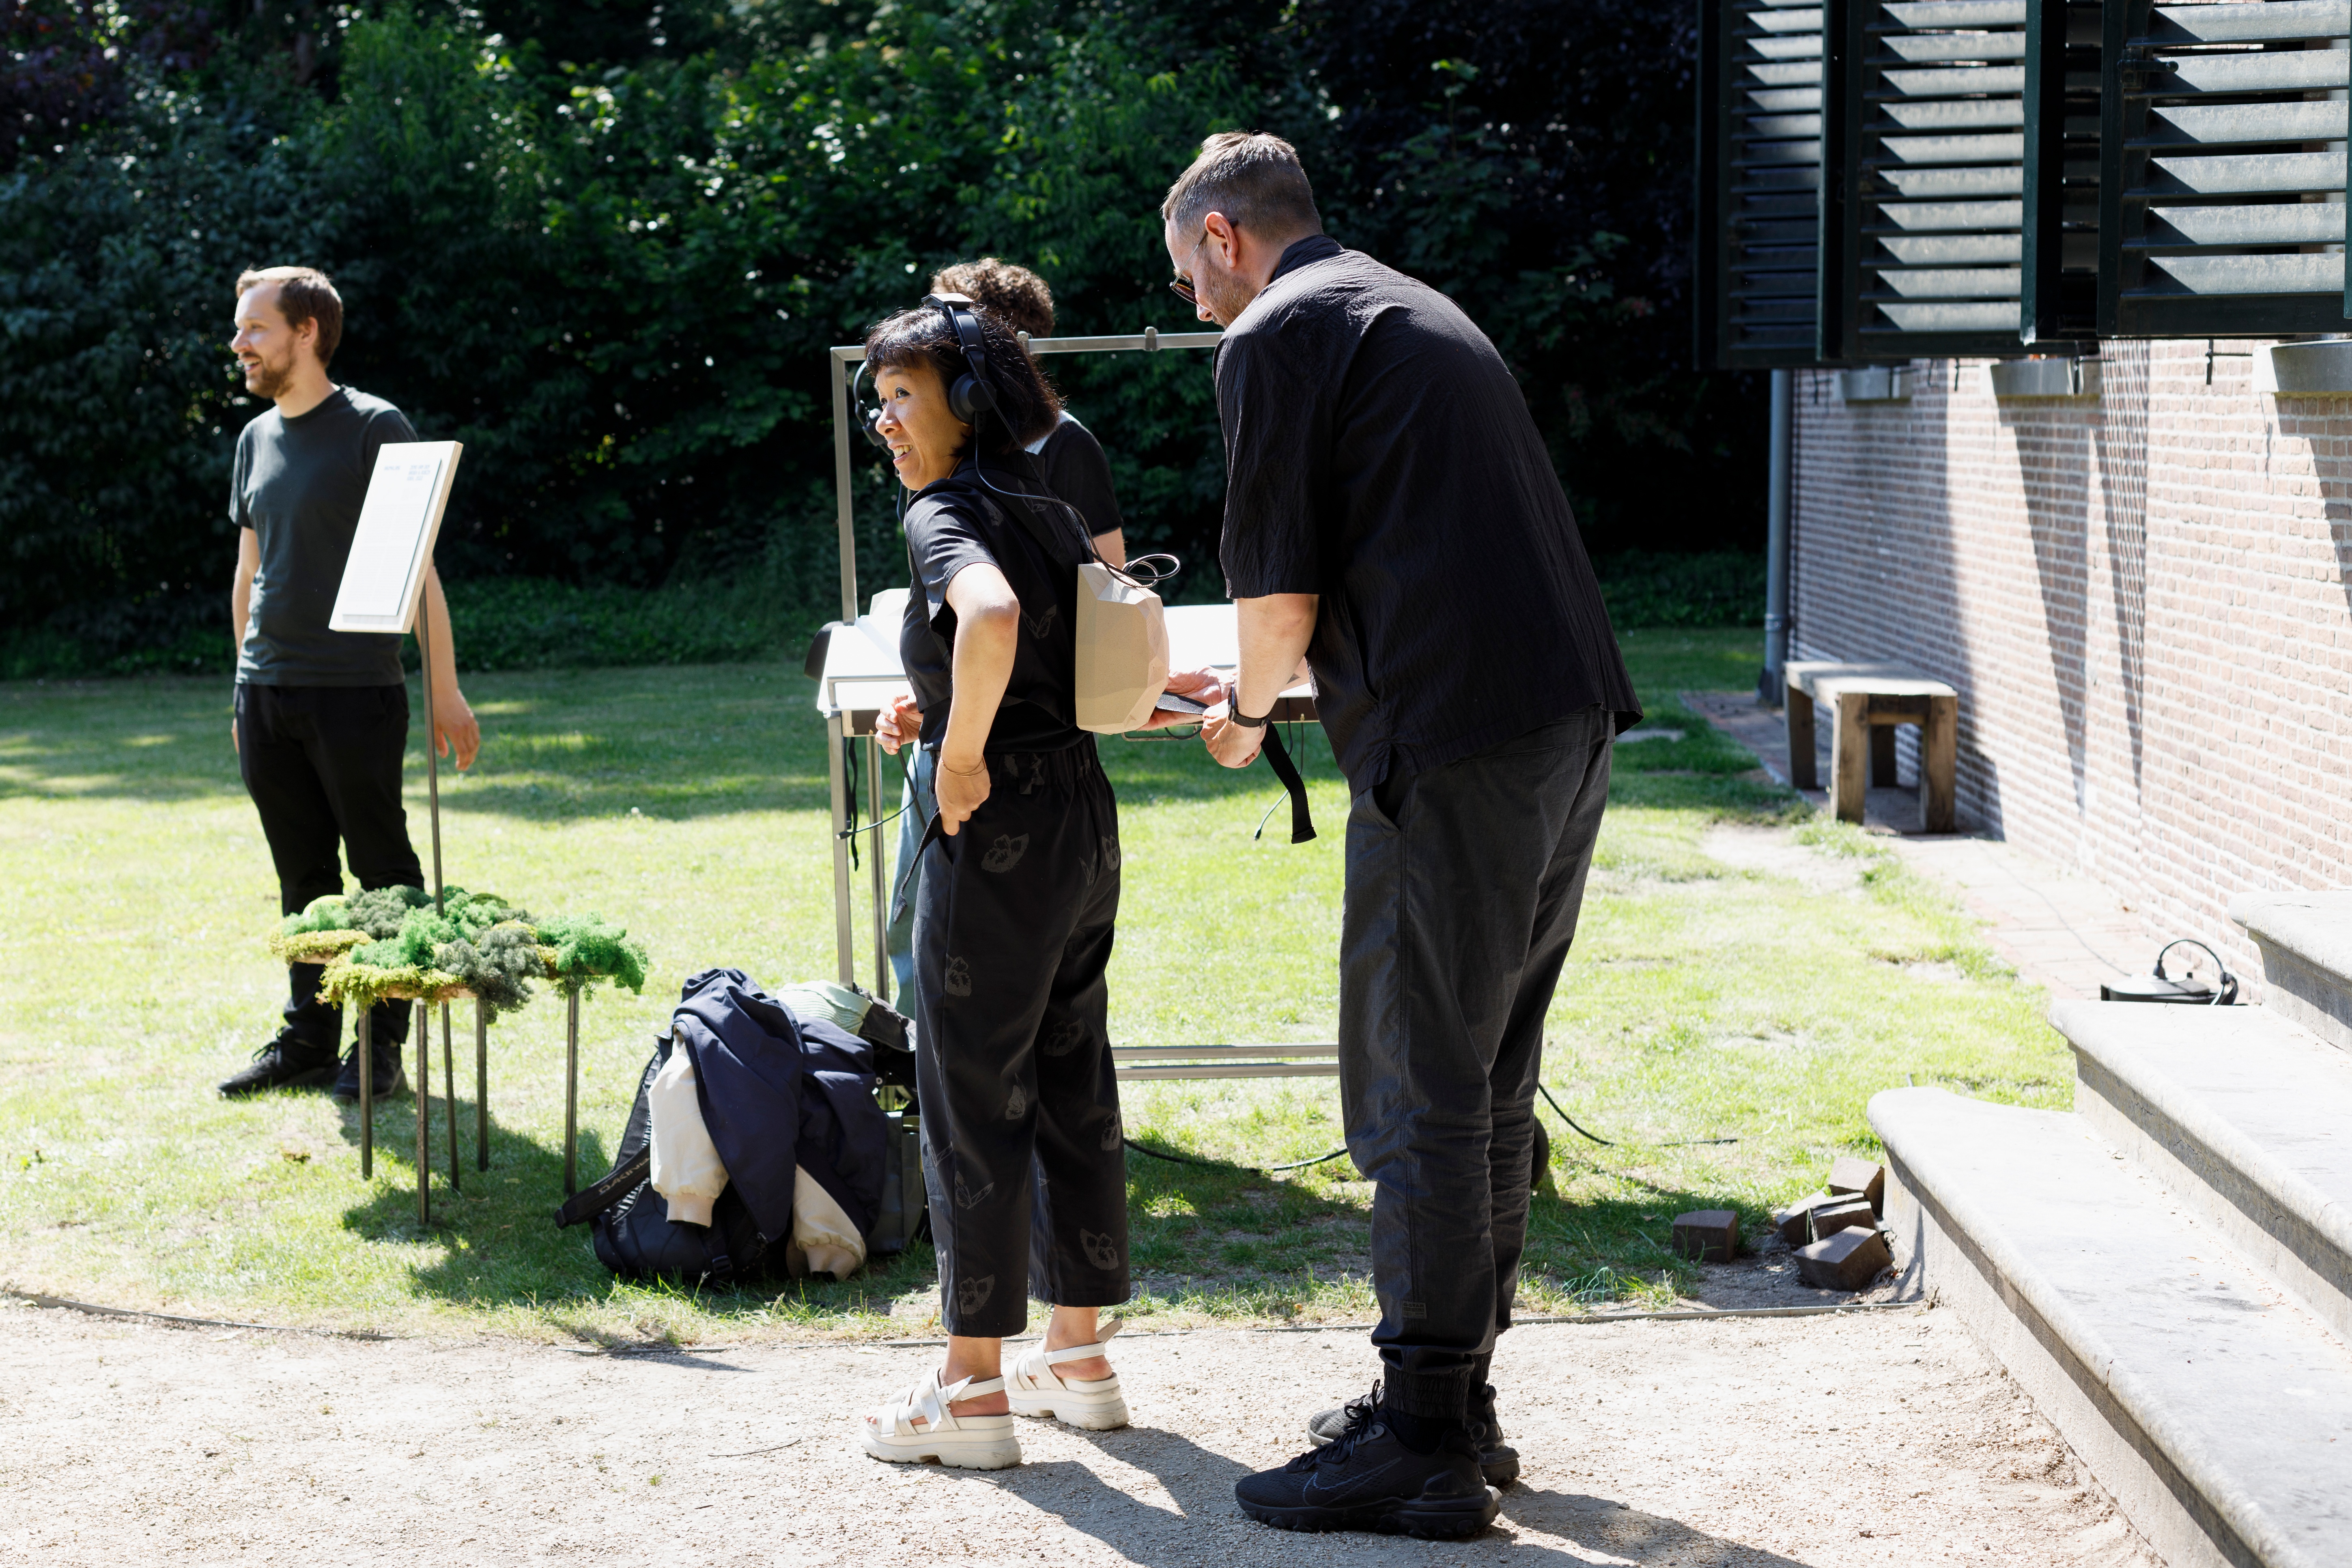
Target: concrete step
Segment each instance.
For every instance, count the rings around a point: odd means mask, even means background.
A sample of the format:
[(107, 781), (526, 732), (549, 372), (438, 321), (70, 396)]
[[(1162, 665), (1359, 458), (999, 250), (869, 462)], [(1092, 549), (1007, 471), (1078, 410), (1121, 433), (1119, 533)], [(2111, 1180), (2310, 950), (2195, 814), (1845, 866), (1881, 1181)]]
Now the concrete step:
[(2140, 1164), (2341, 1336), (2352, 1341), (2352, 1057), (2263, 1007), (2205, 1007), (2063, 1002), (2052, 1007), (2051, 1021), (2074, 1047), (2077, 1062), (2076, 1110), (2101, 1137)]
[(2345, 1568), (2352, 1563), (2352, 1352), (2145, 1172), (2102, 1141), (2081, 1116), (1992, 1105), (1927, 1089), (1882, 1091), (1868, 1107), (1895, 1178), (1885, 1215), (1917, 1280), (1955, 1310), (2032, 1397), (2170, 1568)]
[(2230, 916), (2252, 937), (2262, 954), (2268, 993), (2266, 1005), (2337, 1047), (2352, 1052), (2352, 891), (2241, 894), (2231, 901)]

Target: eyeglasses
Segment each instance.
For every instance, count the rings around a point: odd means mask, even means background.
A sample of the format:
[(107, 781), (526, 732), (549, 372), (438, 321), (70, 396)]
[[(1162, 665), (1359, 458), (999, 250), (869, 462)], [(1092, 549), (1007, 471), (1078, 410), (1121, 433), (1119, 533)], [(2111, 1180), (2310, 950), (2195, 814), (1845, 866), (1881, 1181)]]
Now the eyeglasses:
[[(1168, 284), (1171, 290), (1189, 306), (1198, 307), (1199, 301), (1194, 285), (1189, 278), (1181, 278)], [(1204, 225), (1202, 236), (1192, 249), (1195, 256), (1210, 236)]]

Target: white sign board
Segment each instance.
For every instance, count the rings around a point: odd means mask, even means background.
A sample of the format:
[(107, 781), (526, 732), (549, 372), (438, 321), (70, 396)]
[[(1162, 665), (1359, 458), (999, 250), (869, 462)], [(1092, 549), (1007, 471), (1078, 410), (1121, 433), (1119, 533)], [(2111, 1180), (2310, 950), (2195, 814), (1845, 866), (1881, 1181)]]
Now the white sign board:
[(463, 445), (446, 441), (386, 444), (380, 448), (330, 621), (331, 630), (400, 634), (411, 627)]

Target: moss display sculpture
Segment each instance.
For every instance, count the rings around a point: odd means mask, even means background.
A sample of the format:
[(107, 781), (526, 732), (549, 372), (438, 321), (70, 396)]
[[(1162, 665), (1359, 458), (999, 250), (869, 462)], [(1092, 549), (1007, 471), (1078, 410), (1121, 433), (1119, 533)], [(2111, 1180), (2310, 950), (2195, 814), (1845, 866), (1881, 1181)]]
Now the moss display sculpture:
[(530, 1000), (532, 981), (545, 979), (570, 994), (606, 979), (641, 993), (647, 953), (622, 927), (595, 914), (539, 918), (497, 896), (450, 886), (436, 914), (431, 895), (417, 888), (399, 887), (322, 898), (284, 921), (270, 943), (273, 952), (288, 962), (325, 964), (319, 994), (332, 1004), (366, 1007), (388, 997), (435, 1002), (472, 994), (496, 1014), (520, 1009)]

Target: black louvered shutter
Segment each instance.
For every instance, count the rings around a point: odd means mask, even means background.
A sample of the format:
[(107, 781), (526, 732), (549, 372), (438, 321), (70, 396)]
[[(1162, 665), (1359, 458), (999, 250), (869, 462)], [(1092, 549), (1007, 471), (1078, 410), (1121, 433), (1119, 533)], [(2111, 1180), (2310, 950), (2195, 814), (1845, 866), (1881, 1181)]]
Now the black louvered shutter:
[(2135, 337), (2263, 336), (2346, 330), (2345, 216), (2347, 54), (2345, 47), (2352, 9), (2346, 0), (2245, 0), (2159, 6), (2146, 0), (2109, 0), (2105, 27), (2101, 182), (2099, 327), (2104, 335)]
[(2103, 16), (2098, 0), (2029, 0), (2026, 32), (2025, 226), (2022, 242), (2023, 342), (2044, 348), (2071, 340), (2095, 340), (2097, 317), (2100, 92)]
[(1814, 363), (1819, 284), (1817, 255), (1822, 157), (1822, 6), (1820, 0), (1704, 0), (1698, 93), (1698, 361), (1704, 366), (1746, 369)]
[(1833, 0), (1830, 20), (1832, 98), (1824, 136), (1836, 169), (1823, 230), (1825, 311), (1821, 344), (1824, 357), (1897, 361), (1914, 357), (2020, 355), (2024, 171), (2026, 0)]

